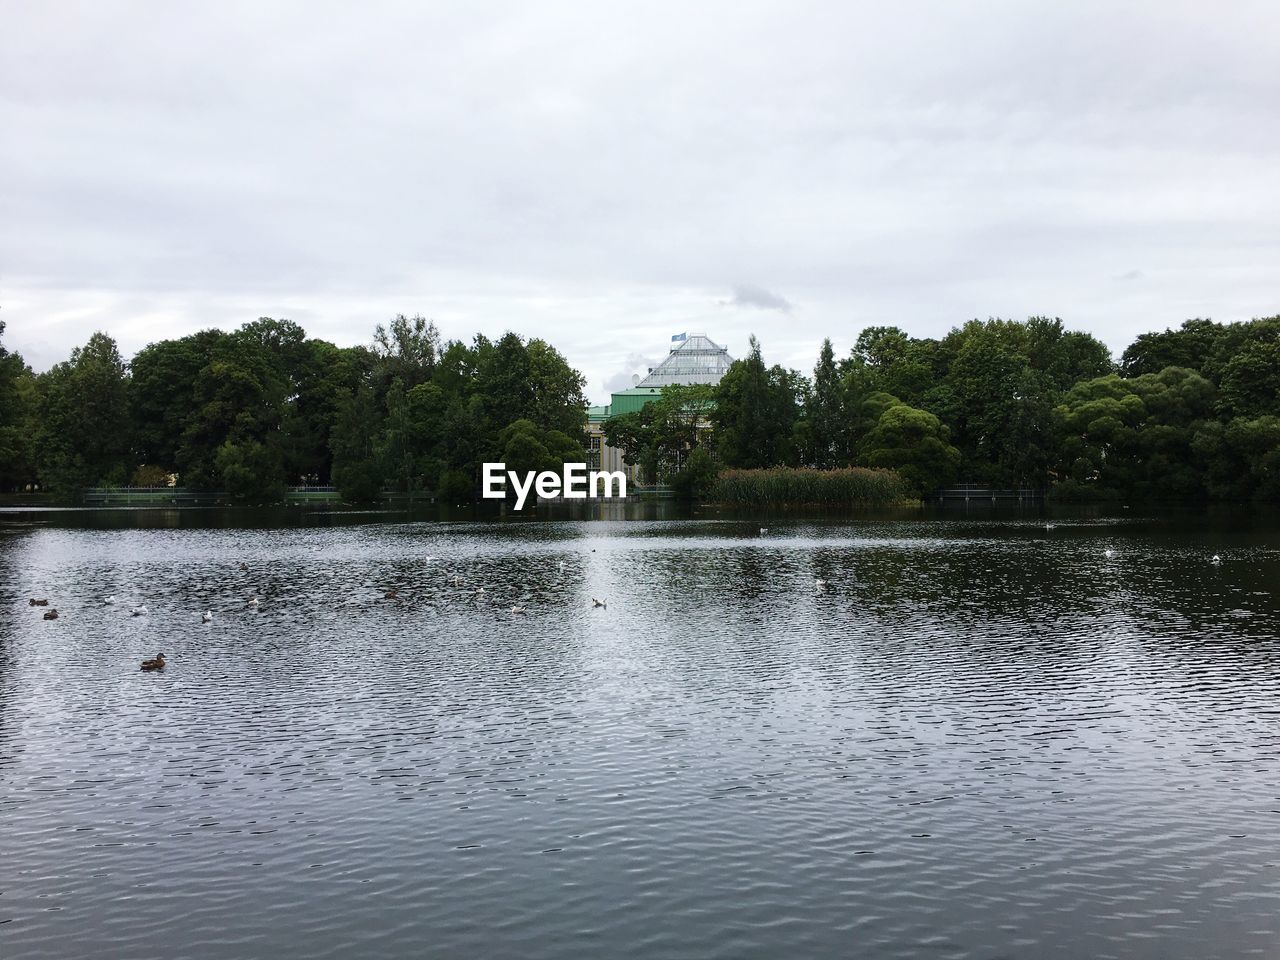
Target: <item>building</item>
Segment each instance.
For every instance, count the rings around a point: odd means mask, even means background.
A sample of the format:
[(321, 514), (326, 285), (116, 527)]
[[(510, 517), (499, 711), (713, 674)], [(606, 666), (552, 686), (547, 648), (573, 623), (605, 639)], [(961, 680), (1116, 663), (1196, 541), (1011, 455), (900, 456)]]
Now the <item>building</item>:
[(612, 394), (610, 404), (589, 407), (587, 425), (589, 469), (626, 472), (629, 486), (637, 482), (638, 467), (624, 463), (622, 451), (607, 445), (603, 431), (603, 422), (612, 416), (637, 411), (661, 394), (662, 388), (669, 385), (718, 384), (733, 361), (726, 348), (717, 344), (704, 334), (682, 334), (672, 338), (672, 346), (668, 355), (657, 367), (651, 368), (643, 379), (636, 377), (632, 387)]

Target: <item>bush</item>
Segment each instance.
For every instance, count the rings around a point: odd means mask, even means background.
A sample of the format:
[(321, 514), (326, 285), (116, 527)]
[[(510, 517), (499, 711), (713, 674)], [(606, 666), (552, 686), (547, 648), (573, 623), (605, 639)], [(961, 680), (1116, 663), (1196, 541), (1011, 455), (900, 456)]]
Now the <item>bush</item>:
[(671, 478), (670, 484), (677, 496), (688, 500), (705, 498), (713, 491), (719, 471), (719, 467), (706, 451), (700, 447), (692, 452), (686, 461), (683, 468)]
[(149, 487), (172, 486), (173, 482), (172, 474), (164, 468), (149, 464), (142, 464), (135, 469), (130, 480), (130, 485), (137, 487)]
[(907, 485), (895, 471), (882, 469), (846, 468), (831, 470), (777, 467), (768, 469), (730, 470), (720, 473), (710, 492), (710, 500), (726, 504), (749, 505), (788, 504), (829, 505), (893, 504), (911, 500)]

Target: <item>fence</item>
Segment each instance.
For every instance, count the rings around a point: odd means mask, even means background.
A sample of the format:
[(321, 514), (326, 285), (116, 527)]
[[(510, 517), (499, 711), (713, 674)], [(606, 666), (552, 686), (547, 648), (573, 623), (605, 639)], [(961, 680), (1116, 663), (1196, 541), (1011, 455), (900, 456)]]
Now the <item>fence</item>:
[(956, 504), (960, 503), (1010, 505), (1037, 503), (1044, 501), (1045, 494), (1043, 490), (1032, 488), (996, 488), (988, 486), (972, 484), (964, 484), (937, 490), (926, 499), (943, 504)]

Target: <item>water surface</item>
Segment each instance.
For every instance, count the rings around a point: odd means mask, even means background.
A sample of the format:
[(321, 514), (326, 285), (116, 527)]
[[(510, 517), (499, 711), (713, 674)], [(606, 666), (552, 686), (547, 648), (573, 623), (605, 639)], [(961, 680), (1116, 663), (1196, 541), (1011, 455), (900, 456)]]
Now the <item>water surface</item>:
[[(1223, 957), (1280, 955), (1280, 541), (1271, 522), (1222, 525), (1152, 520), (923, 517), (751, 521), (738, 519), (357, 523), (327, 519), (240, 528), (189, 516), (171, 526), (8, 514), (0, 518), (0, 957), (317, 957)], [(162, 675), (140, 673), (138, 662), (163, 650), (170, 664)], [(45, 623), (28, 598), (48, 597), (61, 618)]]

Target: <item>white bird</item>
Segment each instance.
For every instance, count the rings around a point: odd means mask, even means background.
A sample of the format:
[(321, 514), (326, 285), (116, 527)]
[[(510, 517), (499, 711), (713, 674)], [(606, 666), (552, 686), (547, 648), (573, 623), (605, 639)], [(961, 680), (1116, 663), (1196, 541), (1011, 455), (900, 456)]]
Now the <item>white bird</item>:
[(116, 596), (112, 595), (105, 598), (104, 601), (105, 604), (116, 604)]
[(769, 531), (767, 527), (761, 527), (759, 531), (761, 535), (766, 535)]
[(259, 598), (255, 596), (250, 598), (247, 602), (247, 606), (253, 607), (257, 607), (259, 604)]
[(1115, 555), (1115, 551), (1110, 548), (1104, 549), (1104, 556), (1108, 559), (1112, 559)]
[(211, 611), (207, 610), (202, 614), (202, 622), (207, 623), (211, 622), (213, 618)]
[(485, 593), (485, 590), (482, 585), (481, 587), (477, 588), (478, 589), (474, 592), (478, 595), (481, 595)]
[(130, 612), (132, 616), (140, 616), (145, 615), (148, 611), (146, 606), (139, 606), (131, 608)]
[(511, 608), (511, 612), (513, 615), (518, 614), (525, 614), (525, 608), (520, 606), (514, 606)]
[(565, 568), (565, 561), (561, 560), (560, 562), (559, 560), (559, 572), (563, 572)]
[(1214, 554), (1210, 561), (1214, 564), (1218, 564), (1222, 563), (1221, 558), (1218, 554)]
[(828, 586), (828, 581), (824, 579), (819, 578), (815, 580), (815, 591), (822, 591)]
[(1055, 524), (1051, 523), (1045, 523), (1045, 530), (1048, 531), (1055, 529)]
[(592, 598), (593, 608), (607, 608), (607, 601), (603, 601), (598, 599)]

